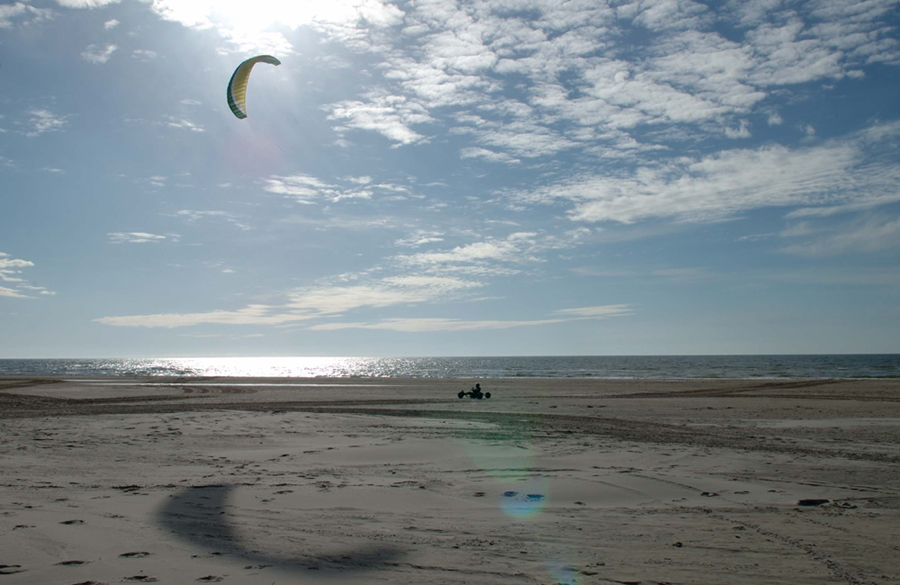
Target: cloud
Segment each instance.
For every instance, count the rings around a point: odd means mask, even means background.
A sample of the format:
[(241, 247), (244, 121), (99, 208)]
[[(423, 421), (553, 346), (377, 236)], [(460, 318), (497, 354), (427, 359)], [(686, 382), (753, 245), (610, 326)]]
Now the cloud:
[(533, 253), (538, 246), (536, 242), (537, 233), (529, 232), (517, 232), (501, 240), (487, 240), (453, 248), (447, 251), (431, 252), (423, 252), (407, 256), (399, 256), (398, 260), (405, 264), (427, 266), (466, 263), (476, 263), (484, 261), (505, 262), (514, 262), (537, 261), (538, 259)]
[(406, 145), (424, 141), (426, 137), (411, 129), (411, 125), (433, 122), (433, 120), (422, 105), (401, 96), (378, 93), (367, 96), (367, 101), (343, 101), (328, 106), (331, 111), (328, 119), (342, 122), (343, 127), (338, 127), (338, 132), (345, 132), (347, 128), (374, 131), (384, 136), (397, 145)]
[(163, 19), (178, 22), (185, 26), (200, 29), (215, 29), (234, 51), (245, 53), (262, 52), (278, 55), (291, 54), (293, 50), (291, 44), (281, 33), (268, 30), (276, 25), (293, 30), (301, 26), (308, 26), (345, 42), (365, 46), (363, 29), (377, 29), (397, 24), (402, 18), (403, 12), (391, 3), (374, 0), (335, 0), (327, 2), (284, 2), (280, 0), (258, 0), (251, 2), (208, 0), (150, 0), (151, 9)]
[(465, 147), (460, 152), (461, 159), (469, 159), (478, 158), (486, 160), (490, 162), (495, 162), (512, 165), (521, 164), (520, 160), (506, 153), (494, 151), (477, 147)]
[(627, 305), (609, 305), (571, 309), (557, 310), (552, 314), (560, 316), (534, 320), (466, 320), (442, 318), (409, 318), (387, 319), (373, 323), (328, 323), (309, 326), (308, 329), (316, 331), (325, 331), (351, 329), (372, 329), (414, 333), (427, 332), (450, 332), (505, 329), (536, 326), (582, 320), (599, 320), (613, 317), (629, 315), (635, 312)]
[(102, 64), (107, 62), (113, 53), (117, 50), (117, 46), (113, 44), (109, 44), (104, 47), (96, 44), (90, 44), (81, 54), (82, 58), (90, 63), (97, 64)]
[(633, 312), (629, 305), (620, 304), (618, 305), (608, 305), (556, 310), (553, 314), (576, 318), (596, 319), (629, 314)]
[(40, 9), (23, 2), (16, 2), (14, 3), (0, 5), (0, 29), (10, 29), (14, 27), (18, 18), (24, 26), (34, 22), (38, 22), (51, 19), (53, 15), (51, 10), (47, 9)]
[(449, 277), (419, 276), (402, 276), (387, 278), (357, 285), (337, 285), (327, 284), (295, 290), (289, 294), (287, 302), (279, 306), (265, 305), (252, 305), (236, 311), (221, 310), (197, 313), (175, 313), (105, 317), (94, 320), (99, 323), (115, 326), (162, 328), (184, 327), (203, 324), (246, 325), (283, 325), (312, 319), (332, 316), (359, 309), (368, 309), (433, 302), (453, 298), (467, 290), (479, 287), (480, 283)]
[(749, 138), (752, 136), (750, 131), (749, 126), (746, 120), (741, 120), (738, 128), (732, 128), (726, 127), (725, 132), (726, 136), (731, 139), (740, 139)]
[[(810, 257), (821, 257), (852, 253), (873, 253), (885, 250), (900, 250), (900, 217), (873, 216), (862, 219), (828, 230), (825, 234), (805, 242), (785, 247), (781, 251), (791, 254)], [(806, 231), (799, 233), (792, 233), (793, 236), (810, 234), (816, 232)]]
[(0, 281), (12, 284), (14, 288), (4, 286), (0, 286), (0, 297), (19, 298), (34, 298), (31, 294), (36, 293), (46, 296), (51, 296), (57, 294), (45, 288), (31, 285), (21, 276), (24, 268), (29, 268), (35, 266), (33, 262), (27, 260), (12, 258), (8, 253), (0, 252)]
[(766, 207), (805, 206), (802, 210), (791, 212), (790, 217), (832, 213), (851, 208), (870, 207), (900, 200), (896, 185), (900, 175), (900, 167), (882, 160), (885, 144), (867, 144), (865, 137), (878, 135), (868, 130), (820, 146), (791, 149), (781, 146), (768, 146), (756, 149), (728, 150), (698, 158), (684, 157), (661, 165), (641, 167), (628, 174), (585, 174), (557, 183), (529, 190), (513, 191), (507, 194), (517, 204), (547, 204), (566, 201), (571, 204), (570, 218), (576, 221), (593, 222), (608, 221), (631, 223), (656, 218), (692, 222), (717, 221), (750, 210)]
[(228, 212), (209, 210), (205, 211), (193, 210), (185, 210), (178, 210), (174, 215), (184, 220), (189, 223), (195, 223), (200, 220), (207, 219), (220, 219), (235, 226), (242, 230), (248, 230), (252, 229), (250, 226), (240, 221), (236, 215)]
[[(714, 9), (703, 3), (686, 0), (638, 1), (613, 3), (527, 3), (527, 8), (517, 12), (501, 1), (462, 6), (428, 2), (404, 4), (403, 34), (392, 36), (366, 30), (367, 44), (384, 56), (360, 99), (332, 103), (332, 118), (342, 136), (350, 128), (381, 133), (399, 146), (420, 142), (425, 133), (405, 118), (397, 103), (438, 128), (428, 139), (439, 136), (442, 121), (456, 122), (449, 133), (468, 137), (472, 143), (461, 147), (461, 156), (508, 164), (523, 158), (549, 157), (568, 150), (609, 157), (637, 158), (662, 147), (649, 139), (680, 134), (698, 142), (708, 135), (750, 139), (750, 114), (763, 114), (771, 126), (783, 122), (770, 99), (784, 88), (860, 76), (860, 68), (876, 59), (900, 65), (900, 46), (884, 16), (896, 7), (894, 0), (871, 0), (865, 8), (832, 6), (826, 10), (824, 0), (804, 3), (760, 2), (750, 8), (729, 2)], [(716, 29), (718, 22), (739, 23), (740, 31), (726, 35)], [(640, 37), (639, 45), (624, 41)]]
[(120, 20), (112, 19), (105, 22), (104, 23), (104, 27), (107, 31), (116, 27), (120, 24)]
[(274, 175), (266, 180), (265, 191), (285, 195), (293, 198), (300, 203), (312, 203), (316, 200), (321, 199), (333, 202), (337, 202), (346, 199), (370, 199), (373, 194), (367, 182), (361, 182), (357, 179), (351, 178), (346, 179), (353, 185), (347, 187), (325, 182), (313, 176), (302, 174), (283, 176)]
[(406, 237), (394, 241), (394, 245), (400, 247), (409, 247), (416, 248), (427, 244), (440, 242), (444, 240), (444, 235), (442, 232), (422, 230), (416, 230)]
[(322, 315), (342, 313), (361, 308), (383, 308), (393, 306), (423, 303), (450, 299), (465, 291), (482, 286), (482, 284), (474, 281), (451, 277), (427, 276), (414, 276), (391, 277), (369, 283), (350, 286), (327, 286), (298, 290), (292, 293), (288, 306), (294, 309), (309, 311)]
[(491, 238), (442, 250), (436, 250), (396, 256), (392, 260), (402, 267), (424, 270), (430, 274), (443, 274), (454, 273), (472, 276), (508, 276), (521, 272), (523, 265), (544, 262), (547, 252), (572, 248), (579, 245), (580, 241), (592, 232), (587, 228), (579, 228), (556, 234), (548, 234), (541, 232), (515, 232), (503, 238)]
[(56, 0), (59, 5), (67, 8), (86, 9), (90, 9), (102, 7), (111, 4), (120, 2), (120, 0)]
[(193, 326), (204, 324), (235, 325), (280, 325), (303, 320), (309, 317), (303, 315), (277, 311), (267, 305), (251, 305), (235, 311), (220, 310), (196, 313), (176, 313), (103, 317), (92, 320), (101, 324), (118, 327), (173, 328)]
[(33, 137), (48, 132), (59, 131), (68, 123), (67, 116), (56, 115), (48, 110), (42, 109), (40, 110), (32, 110), (28, 112), (30, 116), (30, 122), (32, 130), (26, 133), (27, 136)]
[(0, 286), (0, 297), (19, 298), (29, 298), (28, 296), (21, 293), (13, 289), (7, 288), (9, 287)]
[(189, 130), (193, 132), (200, 133), (205, 131), (203, 127), (183, 118), (177, 118), (173, 116), (167, 116), (166, 126), (178, 129)]
[(143, 232), (114, 232), (106, 234), (110, 244), (135, 243), (159, 243), (167, 240), (176, 241), (181, 237), (175, 234), (160, 235)]
[(132, 58), (142, 61), (146, 62), (156, 58), (157, 53), (151, 50), (145, 50), (137, 49), (132, 51)]
[(30, 267), (34, 266), (33, 262), (20, 259), (12, 259), (9, 254), (0, 252), (0, 279), (9, 282), (19, 282), (22, 280), (14, 275), (21, 273), (21, 268)]
[(836, 269), (818, 268), (820, 267), (795, 269), (788, 272), (769, 274), (767, 278), (781, 282), (819, 287), (824, 286), (887, 286), (897, 289), (900, 285), (900, 271), (895, 267), (848, 266), (842, 266)]

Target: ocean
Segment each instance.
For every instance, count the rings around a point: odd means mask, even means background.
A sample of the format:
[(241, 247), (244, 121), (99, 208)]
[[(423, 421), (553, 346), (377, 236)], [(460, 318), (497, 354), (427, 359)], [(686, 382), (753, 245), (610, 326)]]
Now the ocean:
[(0, 359), (0, 375), (107, 377), (114, 376), (251, 377), (329, 377), (498, 378), (573, 378), (666, 379), (710, 378), (733, 379), (769, 379), (900, 378), (900, 354), (862, 355), (749, 355), (727, 356), (556, 356), (534, 357), (417, 357), (395, 358), (339, 357), (250, 357), (115, 359)]

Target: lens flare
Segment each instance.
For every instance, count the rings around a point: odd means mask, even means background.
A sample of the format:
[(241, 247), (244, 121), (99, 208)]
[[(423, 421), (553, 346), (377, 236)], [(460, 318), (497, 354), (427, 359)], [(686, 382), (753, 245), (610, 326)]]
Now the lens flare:
[(508, 515), (516, 519), (523, 520), (535, 517), (542, 511), (546, 502), (546, 495), (540, 492), (533, 483), (526, 492), (520, 492), (512, 490), (508, 490), (501, 495), (499, 504), (501, 509)]
[(548, 571), (552, 578), (550, 582), (554, 585), (579, 585), (580, 581), (578, 571), (572, 567), (568, 565), (554, 561), (549, 561), (545, 563)]

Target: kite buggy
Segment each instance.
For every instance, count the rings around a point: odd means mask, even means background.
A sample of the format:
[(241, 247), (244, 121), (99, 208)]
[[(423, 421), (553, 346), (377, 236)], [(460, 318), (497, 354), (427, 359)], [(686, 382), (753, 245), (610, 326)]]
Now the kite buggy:
[(478, 383), (468, 392), (460, 391), (458, 394), (458, 398), (462, 399), (466, 396), (476, 399), (484, 399), (482, 398), (490, 399), (492, 393), (488, 392), (482, 392), (480, 385)]

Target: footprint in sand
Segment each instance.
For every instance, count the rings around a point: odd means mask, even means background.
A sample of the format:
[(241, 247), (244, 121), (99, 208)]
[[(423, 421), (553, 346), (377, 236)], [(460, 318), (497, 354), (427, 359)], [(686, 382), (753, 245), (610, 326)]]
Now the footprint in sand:
[(156, 582), (159, 580), (155, 577), (151, 576), (139, 575), (129, 577), (125, 577), (122, 581), (129, 582), (140, 582), (147, 583)]
[(207, 575), (209, 576), (198, 578), (197, 581), (200, 582), (220, 582), (224, 580), (224, 577), (217, 576), (211, 575)]
[(25, 571), (21, 567), (21, 565), (10, 565), (0, 564), (0, 575), (7, 575), (19, 573)]
[(73, 520), (69, 520), (60, 522), (60, 524), (66, 525), (70, 525), (83, 524), (84, 522), (83, 520), (79, 519), (75, 519)]
[(85, 561), (77, 560), (71, 560), (67, 561), (63, 561), (56, 564), (58, 565), (63, 566), (76, 566), (81, 565), (87, 563)]
[(142, 558), (150, 555), (152, 553), (141, 551), (131, 552), (123, 553), (118, 556), (121, 558)]

